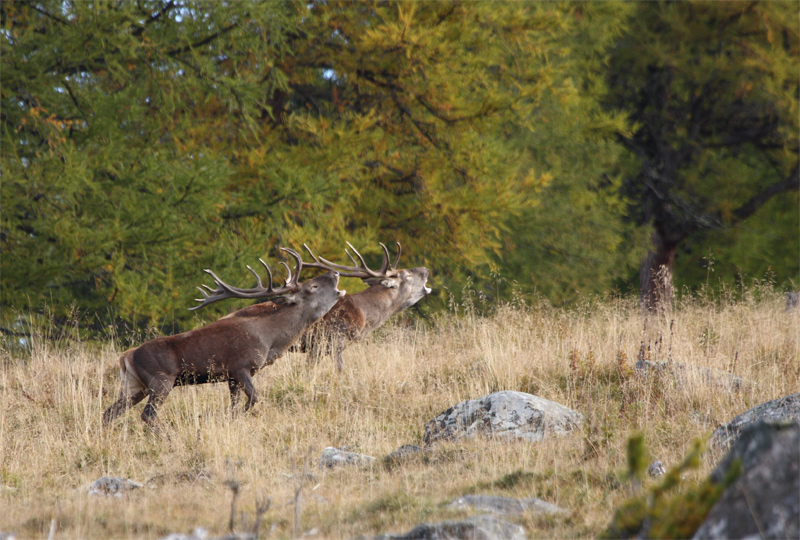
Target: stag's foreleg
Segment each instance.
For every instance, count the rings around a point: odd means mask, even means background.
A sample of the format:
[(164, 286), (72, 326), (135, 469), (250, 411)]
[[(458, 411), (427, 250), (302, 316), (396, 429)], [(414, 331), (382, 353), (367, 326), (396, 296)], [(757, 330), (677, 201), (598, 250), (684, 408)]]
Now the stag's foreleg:
[(342, 338), (334, 341), (331, 346), (332, 351), (332, 355), (335, 359), (337, 371), (341, 373), (343, 368), (343, 357), (342, 353), (346, 346), (345, 342)]
[[(243, 390), (248, 399), (244, 409), (247, 412), (251, 407), (257, 403), (258, 399), (256, 390), (249, 369), (242, 369), (231, 374), (231, 379), (229, 382), (229, 388), (231, 391), (232, 404), (238, 403), (238, 395), (239, 389)], [(234, 399), (234, 386), (236, 386), (236, 396)]]
[(236, 408), (239, 402), (241, 393), (242, 385), (235, 379), (232, 378), (228, 380), (229, 392), (230, 390), (231, 406), (232, 410)]

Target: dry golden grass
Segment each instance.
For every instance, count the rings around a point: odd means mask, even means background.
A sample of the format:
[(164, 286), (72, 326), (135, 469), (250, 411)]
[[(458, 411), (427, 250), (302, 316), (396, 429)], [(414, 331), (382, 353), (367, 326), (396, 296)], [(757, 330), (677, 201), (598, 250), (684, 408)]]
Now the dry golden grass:
[[(3, 351), (0, 360), (0, 531), (13, 532), (20, 538), (46, 538), (54, 518), (57, 538), (154, 538), (203, 526), (212, 536), (227, 533), (232, 493), (224, 482), (234, 478), (241, 483), (237, 509), (252, 523), (257, 498), (270, 496), (273, 504), (265, 516), (260, 537), (292, 537), (295, 521), (293, 470), (299, 475), (306, 455), (315, 481), (302, 486), (298, 530), (319, 538), (345, 538), (363, 534), (406, 531), (416, 524), (465, 515), (443, 505), (466, 492), (541, 498), (571, 511), (566, 517), (519, 517), (531, 537), (593, 537), (605, 528), (615, 507), (629, 496), (625, 449), (628, 436), (643, 431), (651, 455), (669, 467), (678, 463), (696, 437), (707, 437), (714, 427), (758, 403), (798, 391), (800, 375), (797, 314), (786, 314), (781, 298), (768, 290), (755, 290), (717, 304), (689, 298), (670, 313), (644, 319), (632, 301), (607, 301), (564, 310), (543, 307), (501, 306), (482, 318), (468, 308), (425, 324), (403, 320), (345, 351), (345, 370), (339, 375), (329, 360), (310, 368), (302, 355), (290, 353), (255, 377), (261, 400), (254, 411), (231, 418), (226, 384), (175, 389), (159, 413), (165, 436), (149, 433), (140, 420), (141, 403), (104, 432), (100, 425), (102, 411), (116, 399), (118, 383), (117, 345), (34, 338), (29, 353)], [(430, 456), (390, 468), (379, 463), (371, 467), (320, 471), (315, 462), (325, 446), (346, 446), (380, 458), (405, 443), (420, 443), (424, 424), (448, 406), (504, 388), (529, 392), (578, 410), (586, 416), (584, 429), (567, 437), (538, 444), (476, 440), (437, 445)], [(736, 393), (699, 379), (675, 386), (669, 376), (637, 377), (631, 371), (644, 343), (644, 354), (654, 361), (672, 361), (734, 372), (758, 385)], [(103, 475), (126, 477), (149, 485), (120, 498), (89, 497), (85, 486)], [(710, 459), (694, 477), (708, 473)], [(237, 518), (237, 530), (249, 528)]]

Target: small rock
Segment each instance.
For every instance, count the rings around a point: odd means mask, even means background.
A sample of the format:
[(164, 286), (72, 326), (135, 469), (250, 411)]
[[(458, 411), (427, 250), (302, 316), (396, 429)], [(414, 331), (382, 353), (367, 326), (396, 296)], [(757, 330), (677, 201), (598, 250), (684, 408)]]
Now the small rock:
[(535, 498), (519, 499), (487, 495), (465, 495), (454, 500), (446, 506), (449, 508), (462, 509), (471, 508), (478, 511), (491, 512), (496, 514), (509, 515), (521, 514), (528, 512), (543, 515), (567, 514), (567, 512), (557, 506), (542, 500)]
[(464, 437), (472, 438), (479, 434), (500, 438), (521, 439), (536, 442), (550, 435), (564, 435), (577, 428), (582, 424), (583, 416), (577, 412), (557, 403), (529, 394), (513, 391), (500, 391), (478, 399), (465, 401), (448, 409), (426, 424), (424, 440), (427, 445), (442, 440), (450, 440)]
[(682, 389), (698, 385), (711, 386), (720, 389), (737, 391), (751, 389), (756, 386), (755, 382), (748, 380), (726, 371), (691, 365), (678, 362), (656, 362), (644, 360), (638, 360), (634, 367), (635, 372), (640, 375), (645, 376), (656, 373), (667, 373)]
[(221, 537), (209, 538), (208, 531), (203, 528), (197, 527), (192, 534), (172, 533), (162, 538), (161, 540), (256, 540), (255, 534), (250, 533), (235, 533)]
[(320, 468), (332, 468), (344, 465), (367, 465), (376, 461), (376, 458), (364, 454), (360, 454), (353, 452), (345, 451), (337, 448), (329, 447), (323, 450), (319, 462)]
[(800, 292), (786, 292), (786, 311), (791, 312), (800, 312)]
[(158, 474), (150, 478), (145, 482), (145, 486), (150, 487), (159, 487), (167, 484), (190, 483), (194, 484), (200, 482), (207, 482), (212, 480), (213, 473), (208, 469), (202, 468), (195, 470), (190, 470), (173, 473)]
[(665, 468), (661, 461), (655, 461), (649, 465), (647, 469), (646, 474), (650, 477), (659, 477), (665, 474), (666, 472)]
[(448, 521), (432, 524), (420, 524), (405, 534), (396, 535), (386, 534), (374, 537), (375, 540), (460, 540), (464, 539), (477, 540), (526, 540), (525, 530), (519, 525), (505, 521), (490, 515), (481, 515), (458, 521)]
[(107, 496), (122, 497), (124, 492), (144, 487), (143, 485), (128, 479), (116, 477), (101, 477), (93, 482), (88, 488), (88, 494), (95, 496)]
[(794, 393), (781, 398), (762, 403), (737, 416), (728, 423), (719, 427), (712, 433), (711, 446), (718, 449), (725, 450), (731, 446), (737, 439), (741, 430), (747, 426), (751, 425), (760, 420), (776, 421), (793, 420), (800, 421), (800, 393)]
[(172, 533), (160, 539), (162, 540), (206, 540), (208, 537), (208, 531), (203, 528), (199, 527), (194, 530), (193, 534)]
[(282, 477), (292, 482), (301, 481), (301, 480), (311, 484), (317, 484), (318, 480), (316, 476), (310, 473), (306, 472), (305, 474), (301, 473), (292, 474), (286, 473), (281, 473), (281, 477)]
[(8, 533), (0, 531), (0, 540), (16, 540), (16, 535), (15, 537), (12, 533)]
[(388, 466), (396, 465), (400, 463), (421, 455), (429, 454), (431, 450), (415, 445), (407, 444), (401, 446), (394, 451), (384, 457), (383, 462)]

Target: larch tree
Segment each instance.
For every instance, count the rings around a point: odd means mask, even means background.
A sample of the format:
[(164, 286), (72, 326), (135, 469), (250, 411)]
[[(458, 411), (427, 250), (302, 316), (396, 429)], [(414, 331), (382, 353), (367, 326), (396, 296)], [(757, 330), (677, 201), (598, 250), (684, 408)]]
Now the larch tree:
[[(548, 166), (534, 167), (530, 150), (520, 146), (515, 136), (545, 118), (558, 124), (558, 103), (581, 89), (566, 83), (574, 70), (565, 36), (591, 41), (591, 28), (570, 4), (469, 2), (251, 2), (209, 3), (184, 0), (93, 3), (46, 0), (39, 2), (3, 2), (0, 6), (2, 80), (0, 118), (3, 175), (0, 232), (3, 270), (0, 297), (4, 319), (16, 308), (50, 309), (60, 319), (74, 306), (100, 315), (97, 321), (164, 327), (190, 324), (187, 311), (202, 268), (212, 267), (231, 282), (252, 278), (242, 268), (260, 256), (274, 260), (274, 246), (307, 243), (333, 258), (349, 239), (372, 257), (380, 254), (377, 241), (401, 241), (407, 262), (429, 266), (438, 282), (460, 283), (468, 274), (485, 272), (490, 253), (501, 254), (511, 219), (537, 203)], [(208, 309), (212, 318), (226, 307)]]
[[(800, 3), (778, 2), (638, 2), (627, 32), (616, 46), (609, 65), (607, 105), (627, 113), (634, 125), (632, 133), (618, 132), (618, 138), (636, 160), (635, 171), (627, 176), (622, 190), (633, 202), (632, 214), (639, 223), (652, 226), (652, 246), (640, 265), (640, 289), (642, 302), (651, 309), (671, 301), (674, 259), (680, 247), (706, 234), (736, 226), (751, 217), (773, 198), (792, 196), (796, 207), (798, 185), (798, 103), (800, 60), (798, 25)], [(785, 249), (797, 253), (797, 226), (783, 229)]]

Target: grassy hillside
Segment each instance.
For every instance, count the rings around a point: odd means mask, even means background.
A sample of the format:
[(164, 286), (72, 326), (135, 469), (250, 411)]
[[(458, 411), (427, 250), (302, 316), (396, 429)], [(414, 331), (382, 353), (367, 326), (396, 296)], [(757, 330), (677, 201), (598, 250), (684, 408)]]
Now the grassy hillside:
[[(302, 355), (291, 353), (254, 377), (262, 400), (252, 412), (231, 417), (226, 384), (175, 389), (160, 412), (164, 436), (148, 432), (139, 418), (142, 403), (104, 432), (100, 426), (102, 411), (116, 399), (119, 381), (116, 344), (33, 337), (29, 352), (2, 350), (0, 368), (0, 529), (23, 538), (46, 538), (54, 519), (57, 538), (154, 538), (203, 526), (212, 536), (227, 533), (232, 492), (225, 481), (236, 479), (240, 485), (237, 511), (252, 523), (257, 499), (271, 498), (272, 506), (264, 516), (261, 537), (290, 537), (295, 529), (312, 537), (333, 538), (407, 530), (420, 522), (454, 518), (463, 514), (443, 507), (450, 500), (467, 492), (541, 498), (571, 511), (566, 517), (520, 517), (530, 537), (595, 537), (608, 523), (613, 509), (631, 493), (626, 474), (626, 440), (631, 434), (642, 431), (651, 455), (669, 467), (678, 463), (696, 437), (706, 437), (719, 424), (756, 404), (800, 390), (798, 315), (786, 313), (782, 296), (756, 288), (715, 303), (687, 298), (672, 313), (644, 319), (632, 300), (591, 303), (569, 310), (508, 305), (498, 306), (491, 315), (479, 316), (467, 305), (427, 323), (402, 319), (369, 340), (346, 349), (344, 372), (337, 373), (330, 359), (310, 368)], [(342, 445), (380, 458), (405, 443), (420, 444), (424, 423), (452, 404), (503, 389), (523, 390), (574, 408), (586, 416), (584, 429), (568, 437), (535, 444), (477, 440), (436, 445), (429, 457), (398, 465), (320, 471), (315, 462), (324, 447)], [(655, 361), (672, 361), (733, 372), (757, 384), (739, 391), (722, 388), (707, 379), (691, 379), (676, 386), (669, 376), (638, 377), (632, 367), (640, 355)], [(122, 476), (148, 485), (121, 498), (90, 497), (84, 488), (102, 475)], [(313, 479), (302, 486), (298, 514), (293, 503), (306, 456)], [(706, 474), (712, 465), (708, 459), (701, 470), (689, 474), (689, 482)]]

